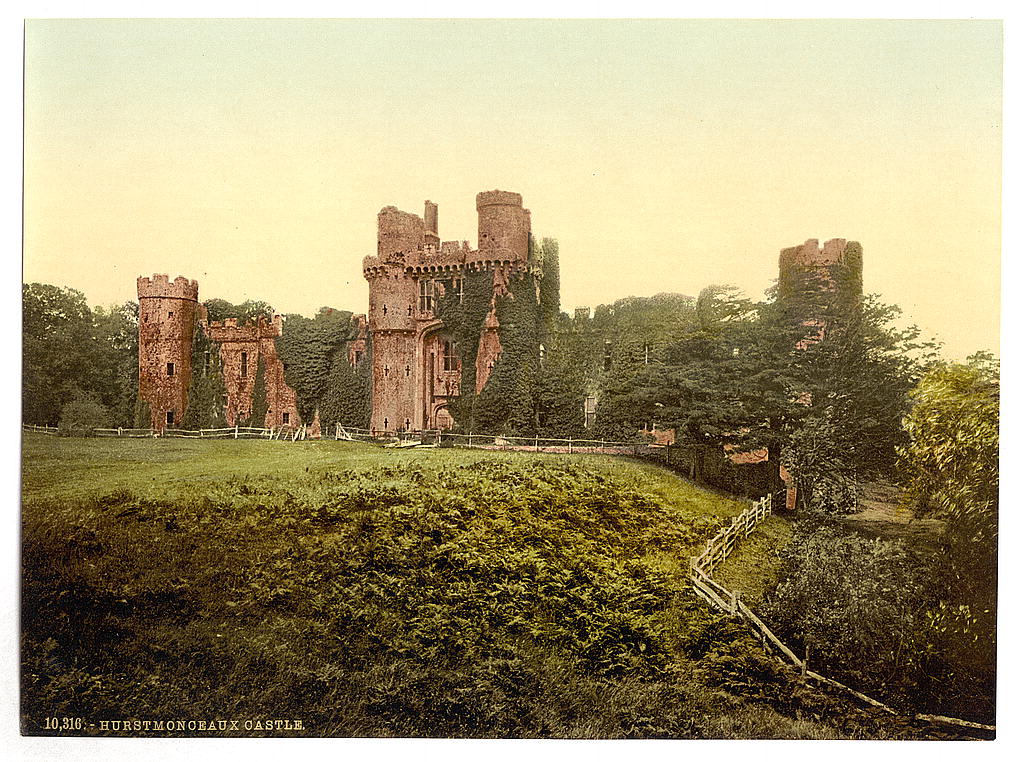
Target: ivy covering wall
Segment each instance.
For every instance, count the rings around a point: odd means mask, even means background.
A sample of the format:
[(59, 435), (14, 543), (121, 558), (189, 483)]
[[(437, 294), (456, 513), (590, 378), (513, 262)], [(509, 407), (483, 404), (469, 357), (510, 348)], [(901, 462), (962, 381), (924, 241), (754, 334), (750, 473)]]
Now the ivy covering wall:
[(370, 412), (370, 345), (357, 367), (350, 367), (348, 360), (348, 345), (356, 336), (356, 325), (351, 312), (324, 307), (311, 319), (296, 315), (286, 315), (282, 336), (275, 338), (278, 354), (284, 366), (285, 381), (296, 393), (298, 412), (303, 421), (310, 422), (319, 409), (321, 424), (325, 430), (332, 429), (336, 423), (361, 427), (368, 427)]
[[(224, 382), (218, 344), (211, 342), (202, 327), (197, 324), (193, 334), (191, 361), (192, 372), (189, 386), (187, 407), (181, 422), (182, 428), (191, 429), (218, 428), (226, 426), (226, 421), (224, 408), (227, 392)], [(150, 426), (147, 419), (145, 426)]]

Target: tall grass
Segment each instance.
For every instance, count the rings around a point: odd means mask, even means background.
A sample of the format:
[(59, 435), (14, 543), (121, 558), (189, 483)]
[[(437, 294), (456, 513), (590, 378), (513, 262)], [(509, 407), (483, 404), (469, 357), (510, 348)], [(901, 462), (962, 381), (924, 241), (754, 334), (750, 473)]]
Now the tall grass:
[(697, 490), (658, 469), (614, 459), (511, 457), (454, 452), (402, 453), (329, 442), (293, 447), (272, 443), (87, 443), (54, 439), (27, 442), (23, 520), (22, 705), (24, 732), (43, 733), (42, 718), (130, 719), (301, 718), (305, 734), (357, 736), (567, 737), (719, 737), (749, 731), (748, 701), (761, 703), (757, 732), (776, 737), (823, 737), (835, 732), (797, 717), (802, 701), (796, 679), (765, 656), (738, 625), (711, 612), (688, 594), (685, 559), (740, 505)]

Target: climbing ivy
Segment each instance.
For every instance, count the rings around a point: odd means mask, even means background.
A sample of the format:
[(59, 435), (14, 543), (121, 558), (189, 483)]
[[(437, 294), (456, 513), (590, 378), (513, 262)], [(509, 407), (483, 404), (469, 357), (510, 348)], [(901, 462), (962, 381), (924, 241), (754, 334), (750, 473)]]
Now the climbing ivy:
[(847, 242), (840, 262), (823, 267), (793, 265), (781, 270), (777, 287), (773, 295), (782, 308), (784, 318), (792, 324), (797, 325), (807, 321), (823, 321), (830, 325), (844, 321), (852, 316), (861, 302), (862, 288), (863, 254), (861, 245), (856, 241)]
[(371, 410), (371, 374), (370, 349), (368, 340), (367, 350), (362, 360), (354, 367), (349, 363), (347, 350), (335, 352), (329, 373), (327, 388), (319, 404), (322, 425), (325, 429), (339, 423), (345, 426), (366, 427), (370, 418)]
[(459, 351), (462, 373), (460, 388), (463, 397), (473, 396), (476, 388), (476, 362), (479, 346), (479, 340), (485, 319), (490, 309), (493, 292), (493, 274), (491, 271), (468, 271), (461, 275), (463, 282), (463, 295), (460, 303), (452, 278), (438, 280), (445, 292), (435, 302), (434, 314), (444, 325), (446, 330), (455, 340)]
[(560, 284), (559, 253), (558, 240), (551, 238), (544, 238), (541, 244), (537, 246), (537, 257), (540, 263), (541, 277), (539, 283), (539, 299), (545, 337), (553, 333), (560, 316)]
[(263, 428), (266, 424), (266, 418), (268, 410), (266, 387), (266, 366), (261, 354), (258, 361), (249, 413), (247, 417), (239, 421), (237, 425)]
[(224, 402), (227, 393), (223, 378), (218, 344), (209, 340), (206, 332), (201, 325), (197, 325), (193, 333), (191, 361), (192, 372), (188, 391), (187, 406), (181, 422), (182, 428), (191, 429), (214, 428), (226, 426), (224, 410)]
[(134, 426), (137, 428), (144, 428), (149, 429), (152, 425), (152, 418), (151, 407), (148, 401), (143, 399), (139, 396), (136, 401), (134, 416)]
[(210, 322), (219, 322), (231, 318), (237, 319), (240, 326), (250, 322), (255, 322), (261, 317), (271, 320), (274, 314), (273, 307), (266, 302), (249, 300), (237, 305), (222, 299), (211, 299), (202, 303), (207, 311), (207, 317)]
[(348, 367), (348, 343), (355, 338), (356, 325), (351, 312), (325, 307), (312, 319), (290, 314), (285, 321), (282, 336), (276, 338), (277, 352), (284, 366), (285, 381), (296, 393), (298, 411), (302, 420), (310, 422), (319, 409), (322, 427), (329, 428), (338, 422), (349, 425), (367, 426), (369, 422), (369, 350), (356, 370)]

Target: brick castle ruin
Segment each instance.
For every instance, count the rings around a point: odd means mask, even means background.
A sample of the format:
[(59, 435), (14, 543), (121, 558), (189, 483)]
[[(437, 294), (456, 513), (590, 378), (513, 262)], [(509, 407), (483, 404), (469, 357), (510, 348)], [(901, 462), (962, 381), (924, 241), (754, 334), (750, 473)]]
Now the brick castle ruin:
[[(440, 241), (437, 204), (426, 201), (423, 218), (388, 205), (378, 213), (377, 253), (363, 259), (363, 273), (369, 285), (368, 313), (354, 318), (356, 330), (346, 349), (350, 365), (371, 362), (371, 396), (369, 428), (379, 432), (450, 428), (454, 422), (449, 406), (461, 394), (468, 369), (477, 394), (484, 389), (501, 354), (503, 333), (497, 307), (499, 297), (507, 296), (512, 280), (531, 276), (531, 218), (518, 193), (496, 190), (477, 193), (478, 233), (476, 249), (466, 241)], [(287, 384), (276, 342), (284, 331), (281, 315), (240, 323), (236, 318), (209, 322), (205, 306), (199, 303), (197, 282), (180, 277), (171, 282), (166, 274), (137, 280), (139, 304), (139, 399), (149, 407), (150, 426), (157, 431), (180, 425), (187, 409), (194, 362), (219, 362), (226, 394), (218, 403), (229, 426), (248, 419), (253, 411), (256, 368), (262, 366), (267, 409), (263, 421), (250, 421), (256, 427), (295, 427), (312, 422), (300, 420), (295, 391)], [(819, 248), (816, 239), (780, 252), (780, 289), (809, 274), (824, 294), (837, 291), (836, 274), (858, 255), (844, 239), (832, 239)], [(466, 278), (486, 279), (490, 300), (478, 333), (472, 335), (475, 353), (461, 352), (455, 335), (437, 313), (441, 298), (461, 306)], [(193, 338), (199, 331), (217, 351), (196, 357)], [(811, 342), (825, 329), (820, 316), (805, 316)], [(591, 422), (595, 399), (588, 398), (579, 412)], [(462, 369), (463, 356), (475, 357), (474, 367)]]
[(211, 342), (216, 343), (227, 395), (222, 402), (228, 426), (250, 416), (257, 369), (262, 361), (265, 369), (264, 379), (268, 408), (264, 421), (254, 424), (268, 427), (299, 425), (295, 392), (285, 383), (283, 365), (278, 357), (275, 340), (282, 332), (282, 317), (276, 314), (271, 321), (263, 318), (241, 325), (233, 317), (222, 321), (208, 321), (205, 307), (198, 302), (198, 282), (180, 277), (171, 282), (167, 275), (155, 275), (151, 278), (140, 277), (137, 281), (139, 304), (139, 396), (149, 407), (151, 428), (159, 430), (180, 425), (187, 408), (189, 390), (193, 372), (193, 339), (196, 330), (201, 330)]

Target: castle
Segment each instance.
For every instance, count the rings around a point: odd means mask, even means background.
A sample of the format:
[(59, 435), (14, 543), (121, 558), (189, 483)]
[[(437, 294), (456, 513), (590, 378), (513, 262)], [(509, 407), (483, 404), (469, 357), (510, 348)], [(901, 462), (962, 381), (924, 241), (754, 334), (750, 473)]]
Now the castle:
[[(361, 423), (377, 433), (451, 428), (456, 419), (453, 409), (461, 396), (482, 394), (497, 367), (542, 365), (547, 340), (541, 312), (557, 311), (557, 269), (554, 275), (554, 306), (541, 304), (544, 261), (535, 255), (530, 213), (517, 193), (496, 190), (477, 193), (478, 235), (475, 249), (466, 241), (440, 241), (437, 205), (426, 200), (423, 217), (387, 205), (377, 216), (377, 254), (363, 258), (363, 273), (369, 288), (368, 313), (353, 317), (354, 330), (345, 340), (345, 355), (352, 367), (370, 363), (369, 420)], [(189, 405), (193, 374), (218, 371), (223, 379), (223, 396), (208, 402), (229, 426), (244, 422), (263, 427), (294, 427), (312, 422), (302, 418), (295, 389), (288, 384), (278, 342), (285, 330), (282, 316), (212, 321), (198, 298), (198, 283), (193, 280), (158, 275), (138, 279), (139, 315), (139, 400), (148, 406), (150, 427), (157, 431), (181, 425)], [(780, 252), (780, 299), (809, 288), (829, 303), (860, 294), (860, 246), (835, 238), (820, 248), (816, 239)], [(598, 404), (599, 379), (591, 379), (579, 409), (580, 426), (591, 427)], [(824, 308), (811, 305), (809, 314), (794, 316), (808, 328), (807, 342), (818, 341), (825, 331)], [(612, 340), (603, 334), (596, 341), (594, 372), (599, 376), (613, 367)], [(516, 313), (535, 323), (536, 330), (525, 333), (500, 317), (517, 301), (534, 312)], [(647, 363), (654, 347), (653, 339), (640, 337), (632, 351)], [(589, 308), (577, 311), (572, 330), (591, 323)], [(525, 393), (522, 388), (514, 389), (506, 382), (495, 394)], [(503, 350), (514, 353), (501, 365)], [(316, 416), (307, 403), (306, 419)], [(197, 336), (207, 340), (200, 352)]]
[[(370, 355), (372, 378), (370, 429), (380, 432), (452, 427), (453, 419), (447, 405), (461, 393), (464, 370), (471, 370), (476, 393), (483, 389), (502, 352), (496, 298), (507, 295), (510, 279), (526, 275), (530, 248), (530, 213), (519, 194), (496, 190), (477, 194), (478, 242), (476, 250), (465, 241), (439, 241), (437, 205), (427, 201), (423, 218), (388, 206), (379, 212), (377, 254), (363, 259), (363, 273), (369, 284), (369, 312), (357, 318), (362, 331), (349, 345), (350, 362), (355, 366)], [(240, 325), (235, 318), (211, 323), (198, 299), (198, 283), (179, 276), (172, 282), (165, 274), (138, 279), (139, 315), (139, 397), (149, 406), (151, 427), (157, 431), (180, 424), (186, 410), (193, 371), (193, 333), (199, 329), (217, 347), (226, 390), (222, 404), (228, 426), (251, 415), (257, 363), (265, 366), (267, 410), (262, 426), (300, 426), (295, 391), (287, 385), (275, 341), (283, 332), (281, 315)], [(457, 338), (435, 313), (445, 295), (455, 305), (461, 305), (465, 276), (486, 277), (490, 284), (490, 302), (478, 334), (473, 369), (464, 369)]]
[[(189, 403), (189, 391), (194, 372), (201, 372), (193, 367), (195, 334), (198, 329), (217, 346), (221, 372), (226, 390), (225, 398), (218, 401), (229, 426), (250, 417), (258, 367), (263, 364), (267, 405), (266, 418), (255, 425), (272, 427), (300, 424), (294, 391), (284, 382), (284, 368), (277, 354), (275, 339), (282, 334), (282, 318), (277, 314), (269, 321), (264, 318), (240, 326), (235, 318), (218, 321), (208, 321), (206, 308), (198, 302), (198, 282), (180, 277), (171, 282), (167, 275), (155, 275), (151, 278), (140, 277), (137, 281), (139, 304), (139, 398), (149, 406), (150, 428), (159, 431), (181, 425)], [(204, 366), (211, 361), (207, 351), (202, 359)]]
[(488, 275), (491, 287), (487, 312), (478, 334), (474, 366), (475, 392), (483, 390), (502, 350), (495, 300), (507, 294), (510, 279), (526, 274), (530, 247), (530, 213), (517, 193), (494, 190), (477, 194), (478, 242), (475, 250), (465, 241), (439, 241), (437, 205), (426, 200), (423, 219), (389, 205), (379, 212), (377, 254), (363, 259), (363, 274), (369, 284), (369, 310), (367, 319), (373, 353), (371, 429), (379, 431), (451, 428), (453, 419), (448, 406), (460, 393), (463, 375), (463, 356), (457, 338), (436, 313), (440, 300), (446, 297), (462, 305), (467, 274)]

